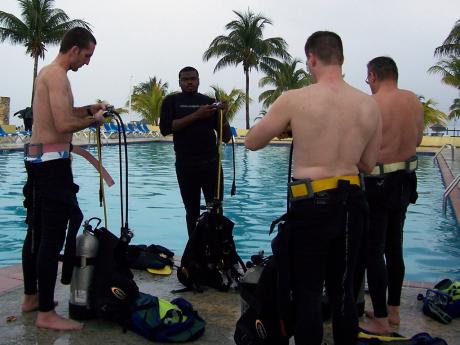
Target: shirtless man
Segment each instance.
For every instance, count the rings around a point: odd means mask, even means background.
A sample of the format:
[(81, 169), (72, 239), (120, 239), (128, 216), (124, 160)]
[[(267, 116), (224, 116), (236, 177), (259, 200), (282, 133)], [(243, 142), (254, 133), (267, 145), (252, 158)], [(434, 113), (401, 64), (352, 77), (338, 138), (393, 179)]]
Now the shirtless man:
[(366, 81), (370, 86), (373, 96), (380, 108), (382, 119), (382, 138), (378, 158), (378, 164), (372, 173), (365, 178), (365, 188), (370, 210), (370, 217), (369, 238), (367, 242), (367, 258), (366, 263), (368, 284), (373, 306), (374, 312), (366, 314), (373, 319), (368, 323), (361, 326), (367, 330), (380, 334), (390, 333), (389, 323), (398, 325), (400, 321), (399, 310), (401, 291), (405, 271), (402, 248), (402, 239), (405, 216), (409, 202), (414, 204), (417, 198), (415, 169), (417, 165), (416, 156), (416, 148), (421, 142), (423, 134), (423, 108), (415, 94), (406, 90), (399, 89), (397, 85), (398, 73), (396, 64), (390, 57), (377, 57), (369, 62), (367, 66), (368, 71)]
[(69, 30), (63, 37), (59, 53), (55, 60), (41, 70), (36, 79), (33, 104), (34, 116), (33, 133), (29, 144), (26, 148), (25, 162), (28, 177), (25, 189), (28, 229), (23, 249), (24, 299), (22, 305), (22, 311), (26, 312), (38, 310), (36, 326), (43, 328), (62, 330), (77, 330), (83, 326), (79, 323), (62, 317), (55, 312), (54, 292), (58, 266), (58, 256), (63, 246), (68, 222), (75, 218), (81, 221), (82, 217), (76, 197), (78, 186), (73, 183), (69, 150), (73, 133), (92, 125), (102, 123), (105, 104), (96, 104), (77, 108), (73, 106), (73, 96), (67, 74), (69, 70), (76, 71), (84, 65), (88, 65), (96, 46), (96, 40), (88, 30), (79, 27)]
[(343, 49), (340, 37), (333, 32), (322, 31), (312, 34), (308, 39), (305, 46), (308, 67), (317, 83), (301, 89), (287, 91), (278, 98), (261, 121), (253, 127), (246, 137), (245, 146), (251, 150), (261, 149), (290, 126), (294, 143), (294, 181), (290, 185), (290, 208), (286, 224), (290, 237), (291, 272), (296, 321), (294, 331), (296, 344), (321, 344), (323, 335), (321, 312), (321, 297), (325, 280), (333, 312), (333, 326), (334, 344), (355, 344), (358, 331), (358, 319), (354, 304), (352, 278), (359, 245), (364, 225), (363, 218), (366, 208), (365, 198), (360, 185), (359, 172), (371, 172), (376, 162), (380, 139), (380, 115), (376, 102), (369, 96), (347, 84), (342, 77)]

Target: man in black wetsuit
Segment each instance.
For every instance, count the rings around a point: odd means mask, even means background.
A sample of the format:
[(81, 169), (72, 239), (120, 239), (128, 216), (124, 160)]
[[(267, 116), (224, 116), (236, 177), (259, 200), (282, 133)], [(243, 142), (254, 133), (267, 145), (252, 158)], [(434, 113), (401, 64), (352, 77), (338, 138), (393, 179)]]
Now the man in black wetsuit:
[[(74, 183), (71, 165), (71, 152), (77, 153), (78, 148), (71, 145), (73, 133), (95, 124), (100, 125), (104, 122), (103, 113), (106, 107), (106, 103), (94, 104), (83, 107), (74, 107), (74, 99), (67, 73), (70, 69), (75, 72), (84, 65), (88, 65), (96, 47), (96, 38), (86, 29), (79, 26), (68, 31), (63, 37), (58, 55), (53, 62), (41, 69), (35, 82), (33, 105), (34, 117), (34, 128), (30, 141), (25, 148), (25, 162), (27, 173), (27, 182), (24, 190), (28, 229), (23, 248), (22, 258), (24, 281), (24, 298), (21, 308), (24, 313), (38, 310), (36, 327), (67, 331), (82, 329), (82, 324), (63, 317), (56, 313), (53, 299), (58, 268), (58, 258), (65, 241), (67, 228), (66, 253), (68, 248), (72, 250), (70, 233), (77, 232), (83, 216), (78, 205), (77, 198), (78, 186)], [(63, 277), (68, 276), (68, 265), (63, 264)]]
[(417, 182), (415, 170), (417, 166), (416, 147), (420, 144), (423, 137), (423, 107), (414, 92), (398, 88), (398, 70), (395, 61), (388, 57), (381, 56), (373, 59), (368, 63), (366, 80), (380, 109), (382, 118), (382, 138), (376, 167), (365, 179), (365, 190), (370, 209), (370, 223), (366, 251), (367, 279), (374, 312), (368, 312), (367, 316), (373, 318), (361, 327), (374, 333), (386, 334), (391, 331), (390, 324), (398, 325), (400, 321), (399, 313), (401, 292), (405, 271), (402, 245), (405, 216), (409, 203), (415, 203), (417, 197), (416, 186)]
[[(213, 104), (216, 100), (198, 92), (199, 80), (198, 71), (192, 67), (185, 67), (179, 73), (179, 82), (182, 92), (168, 96), (164, 99), (161, 110), (160, 129), (163, 136), (173, 134), (174, 146), (176, 157), (176, 173), (186, 213), (187, 228), (189, 236), (194, 229), (200, 213), (200, 206), (201, 192), (202, 190), (207, 204), (212, 202), (216, 196), (218, 173), (218, 151), (216, 133), (220, 127), (219, 123), (218, 108)], [(224, 142), (228, 142), (231, 138), (231, 132), (230, 127), (224, 116), (222, 137)], [(225, 114), (227, 107), (226, 103), (221, 103)], [(222, 199), (222, 191), (219, 198)]]
[[(342, 65), (344, 60), (342, 42), (337, 34), (325, 31), (313, 33), (308, 39), (305, 46), (308, 67), (317, 83), (304, 88), (286, 91), (273, 103), (268, 112), (250, 131), (246, 137), (245, 144), (249, 150), (260, 150), (275, 137), (291, 128), (294, 143), (293, 154), (294, 161), (293, 174), (295, 181), (289, 184), (290, 206), (285, 225), (278, 234), (273, 251), (277, 263), (281, 263), (278, 280), (283, 283), (280, 296), (286, 303), (280, 303), (284, 310), (292, 298), (295, 313), (294, 335), (296, 344), (321, 345), (323, 336), (323, 327), (321, 313), (321, 299), (325, 281), (332, 312), (334, 345), (351, 345), (356, 343), (358, 331), (358, 320), (353, 297), (353, 277), (366, 215), (366, 202), (358, 172), (371, 172), (376, 162), (380, 139), (380, 114), (376, 102), (369, 96), (347, 84), (343, 79)], [(290, 310), (285, 311), (280, 317), (290, 316)]]

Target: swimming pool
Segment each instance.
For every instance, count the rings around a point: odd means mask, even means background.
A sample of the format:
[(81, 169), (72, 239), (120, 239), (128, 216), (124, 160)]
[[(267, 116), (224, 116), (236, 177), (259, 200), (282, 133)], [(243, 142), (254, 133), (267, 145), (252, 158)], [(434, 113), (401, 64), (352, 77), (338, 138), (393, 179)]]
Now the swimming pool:
[[(237, 195), (231, 198), (229, 194), (232, 173), (230, 145), (224, 148), (225, 198), (225, 214), (235, 222), (234, 236), (239, 253), (245, 260), (262, 248), (269, 253), (271, 237), (267, 234), (272, 220), (284, 213), (286, 201), (286, 187), (289, 147), (284, 145), (278, 146), (273, 145), (256, 152), (246, 151), (243, 146), (236, 146)], [(185, 215), (175, 175), (173, 146), (169, 143), (146, 143), (129, 145), (129, 196), (129, 224), (135, 235), (133, 243), (158, 243), (170, 248), (180, 255), (186, 243)], [(404, 240), (406, 267), (406, 279), (433, 282), (445, 277), (460, 280), (460, 232), (453, 212), (449, 205), (446, 218), (441, 214), (443, 185), (439, 169), (432, 164), (432, 157), (420, 155), (419, 170), (419, 199), (416, 205), (411, 205), (407, 217)], [(21, 250), (26, 228), (23, 222), (25, 214), (22, 204), (22, 188), (25, 178), (21, 152), (0, 152), (0, 267), (20, 263)], [(73, 162), (76, 182), (81, 186), (78, 196), (81, 208), (86, 218), (97, 216), (102, 218), (103, 213), (98, 200), (98, 177), (95, 170), (84, 160), (77, 156)], [(106, 190), (109, 217), (108, 226), (115, 234), (119, 234), (120, 224), (119, 188), (118, 184)], [(103, 146), (104, 164), (118, 183), (118, 148), (114, 146)]]

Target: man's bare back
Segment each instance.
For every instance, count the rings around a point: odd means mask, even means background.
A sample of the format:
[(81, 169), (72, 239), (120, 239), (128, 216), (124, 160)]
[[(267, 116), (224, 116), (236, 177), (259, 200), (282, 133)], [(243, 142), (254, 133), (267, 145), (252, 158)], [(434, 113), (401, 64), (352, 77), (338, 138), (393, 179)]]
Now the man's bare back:
[[(68, 117), (72, 116), (73, 98), (69, 81), (67, 75), (67, 71), (55, 62), (41, 69), (37, 77), (35, 84), (35, 95), (33, 104), (34, 114), (35, 118), (31, 143), (40, 143), (44, 144), (55, 143), (69, 143), (72, 139), (72, 133), (60, 133), (56, 128), (54, 115), (58, 113)], [(61, 89), (60, 97), (62, 98), (57, 105), (52, 101), (52, 97), (56, 97), (55, 93), (57, 89)]]
[(421, 104), (415, 94), (409, 91), (396, 88), (386, 90), (382, 88), (373, 96), (378, 104), (382, 115), (382, 139), (378, 161), (380, 163), (386, 163), (401, 162), (406, 160), (416, 154), (416, 148), (421, 142), (423, 134), (423, 109)]
[(320, 179), (335, 176), (358, 174), (359, 170), (370, 171), (374, 166), (380, 138), (379, 117), (379, 111), (377, 105), (373, 99), (362, 92), (350, 86), (342, 80), (337, 80), (332, 82), (321, 82), (301, 89), (288, 91), (278, 98), (264, 118), (249, 133), (246, 140), (246, 146), (250, 149), (256, 149), (264, 146), (275, 136), (281, 133), (290, 125), (292, 129), (294, 141), (294, 178)]

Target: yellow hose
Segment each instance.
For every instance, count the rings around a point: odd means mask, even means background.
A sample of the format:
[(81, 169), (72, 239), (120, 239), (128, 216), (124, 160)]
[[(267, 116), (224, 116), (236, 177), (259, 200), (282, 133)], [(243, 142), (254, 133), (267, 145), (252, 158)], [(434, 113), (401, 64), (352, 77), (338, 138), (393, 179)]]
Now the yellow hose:
[(104, 220), (105, 228), (108, 228), (107, 221), (107, 213), (105, 197), (104, 188), (104, 184), (102, 173), (102, 158), (101, 149), (100, 130), (100, 126), (96, 126), (97, 149), (98, 153), (98, 158), (99, 170), (98, 168), (99, 173), (100, 187), (100, 191), (102, 199), (102, 202), (104, 210)]

